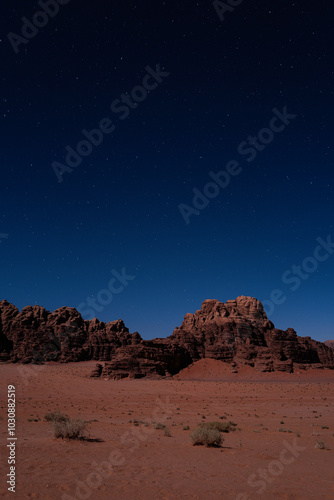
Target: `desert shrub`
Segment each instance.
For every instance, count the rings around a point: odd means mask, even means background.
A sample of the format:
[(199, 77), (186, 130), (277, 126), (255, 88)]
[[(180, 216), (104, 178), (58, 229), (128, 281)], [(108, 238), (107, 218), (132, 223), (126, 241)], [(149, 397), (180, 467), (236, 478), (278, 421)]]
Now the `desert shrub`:
[(190, 438), (193, 445), (197, 445), (214, 446), (220, 446), (223, 441), (223, 439), (219, 430), (213, 428), (209, 428), (202, 426), (196, 429), (191, 433)]
[(67, 419), (69, 420), (55, 421), (51, 421), (52, 428), (53, 432), (55, 438), (60, 438), (69, 440), (72, 439), (82, 439), (86, 438), (85, 433), (88, 422), (82, 419)]
[(164, 435), (168, 437), (171, 437), (171, 433), (169, 428), (166, 427), (164, 430)]
[(165, 429), (166, 427), (167, 426), (161, 423), (157, 423), (153, 426), (155, 430), (156, 429)]
[(323, 441), (317, 440), (315, 447), (315, 448), (324, 450), (328, 450), (329, 449), (325, 442)]
[(220, 432), (228, 433), (228, 432), (237, 430), (236, 429), (236, 423), (229, 421), (225, 422), (210, 422), (202, 423), (201, 422), (200, 427), (210, 429), (214, 429), (219, 431)]
[(56, 411), (46, 414), (44, 418), (45, 421), (54, 422), (65, 422), (69, 420), (69, 418), (68, 416), (61, 413), (60, 411), (56, 410)]

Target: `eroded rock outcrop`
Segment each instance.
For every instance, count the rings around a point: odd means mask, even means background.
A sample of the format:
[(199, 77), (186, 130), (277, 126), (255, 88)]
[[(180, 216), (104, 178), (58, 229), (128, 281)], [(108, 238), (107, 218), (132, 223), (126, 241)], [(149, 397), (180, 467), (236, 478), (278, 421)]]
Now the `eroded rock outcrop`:
[(328, 340), (324, 342), (324, 344), (333, 349), (334, 349), (334, 340)]
[(192, 363), (203, 358), (211, 358), (229, 363), (233, 366), (248, 365), (259, 371), (284, 371), (290, 373), (296, 368), (306, 369), (310, 367), (321, 368), (334, 368), (334, 351), (328, 346), (309, 337), (299, 337), (291, 327), (285, 331), (276, 329), (265, 313), (262, 305), (256, 298), (241, 296), (234, 300), (229, 300), (224, 303), (214, 300), (204, 300), (201, 309), (192, 314), (186, 314), (182, 325), (174, 330), (173, 334), (165, 339), (144, 340), (136, 331), (132, 335), (121, 320), (105, 323), (95, 319), (86, 322), (74, 308), (61, 307), (52, 313), (39, 306), (26, 306), (20, 313), (17, 308), (6, 301), (0, 302), (0, 360), (27, 363), (43, 363), (49, 361), (63, 362), (93, 360), (104, 362), (104, 367), (100, 363), (92, 373), (92, 377), (114, 378), (154, 376), (172, 376)]
[(0, 352), (1, 360), (7, 360), (24, 363), (42, 363), (48, 361), (66, 362), (91, 360), (104, 361), (111, 360), (117, 349), (124, 345), (134, 345), (142, 340), (138, 333), (130, 334), (122, 320), (105, 323), (97, 320), (85, 321), (75, 308), (62, 307), (52, 313), (39, 306), (26, 306), (20, 313), (17, 308), (6, 301), (0, 301)]

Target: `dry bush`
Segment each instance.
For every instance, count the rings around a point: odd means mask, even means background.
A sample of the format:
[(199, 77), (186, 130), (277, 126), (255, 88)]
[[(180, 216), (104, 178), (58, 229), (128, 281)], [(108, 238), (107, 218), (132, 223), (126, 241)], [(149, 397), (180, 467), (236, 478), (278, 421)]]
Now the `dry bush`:
[(155, 430), (156, 429), (165, 429), (166, 427), (166, 425), (161, 423), (157, 423), (153, 426)]
[(200, 427), (210, 429), (214, 429), (219, 431), (220, 432), (228, 433), (228, 432), (237, 430), (236, 429), (236, 423), (229, 421), (227, 422), (210, 422), (202, 423), (201, 422)]
[(55, 438), (60, 438), (69, 440), (72, 439), (85, 439), (86, 435), (85, 433), (88, 422), (82, 419), (67, 419), (69, 420), (55, 421), (51, 421), (52, 428), (53, 432)]
[(54, 422), (65, 422), (69, 420), (69, 418), (68, 416), (61, 413), (60, 411), (56, 410), (56, 411), (46, 414), (44, 418), (45, 421)]
[(213, 428), (209, 428), (204, 426), (200, 426), (200, 427), (194, 430), (190, 436), (193, 445), (197, 445), (214, 446), (220, 446), (223, 441), (223, 439), (219, 430)]
[(317, 440), (315, 447), (315, 448), (324, 450), (328, 450), (329, 449), (325, 442), (320, 440)]

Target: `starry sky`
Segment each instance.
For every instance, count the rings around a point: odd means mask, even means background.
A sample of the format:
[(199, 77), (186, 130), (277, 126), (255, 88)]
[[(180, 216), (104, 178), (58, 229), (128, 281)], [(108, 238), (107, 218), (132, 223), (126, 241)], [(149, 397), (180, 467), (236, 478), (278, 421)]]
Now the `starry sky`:
[(183, 1), (75, 0), (49, 1), (3, 0), (0, 37), (1, 71), (0, 296), (20, 308), (38, 303), (51, 311), (65, 305), (78, 308), (85, 320), (95, 316), (106, 322), (122, 318), (131, 332), (138, 331), (144, 338), (165, 337), (181, 324), (185, 314), (199, 309), (203, 300), (210, 298), (224, 301), (243, 295), (259, 298), (277, 328), (294, 327), (298, 334), (321, 340), (334, 338), (333, 277), (334, 266), (333, 191), (333, 5), (327, 0), (272, 1)]

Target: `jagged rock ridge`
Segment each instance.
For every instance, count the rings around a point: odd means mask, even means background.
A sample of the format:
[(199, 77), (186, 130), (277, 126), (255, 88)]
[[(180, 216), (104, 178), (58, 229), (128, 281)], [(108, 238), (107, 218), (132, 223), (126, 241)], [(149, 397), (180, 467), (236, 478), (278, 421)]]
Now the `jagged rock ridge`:
[(0, 302), (0, 360), (27, 363), (43, 363), (49, 361), (65, 362), (90, 360), (103, 361), (105, 365), (98, 365), (92, 376), (119, 378), (130, 376), (137, 378), (150, 375), (161, 376), (168, 376), (176, 374), (191, 363), (203, 358), (211, 358), (227, 362), (234, 366), (247, 364), (260, 371), (273, 371), (277, 370), (292, 372), (294, 368), (323, 367), (334, 368), (334, 351), (324, 344), (307, 337), (299, 337), (293, 329), (283, 330), (276, 329), (265, 313), (262, 304), (255, 298), (242, 296), (224, 303), (214, 300), (204, 300), (201, 309), (192, 314), (186, 314), (182, 325), (174, 330), (173, 334), (165, 339), (143, 340), (137, 331), (132, 335), (121, 320), (105, 323), (95, 319), (86, 322), (74, 308), (61, 307), (52, 313), (39, 306), (27, 306), (21, 312), (14, 306), (6, 301)]

